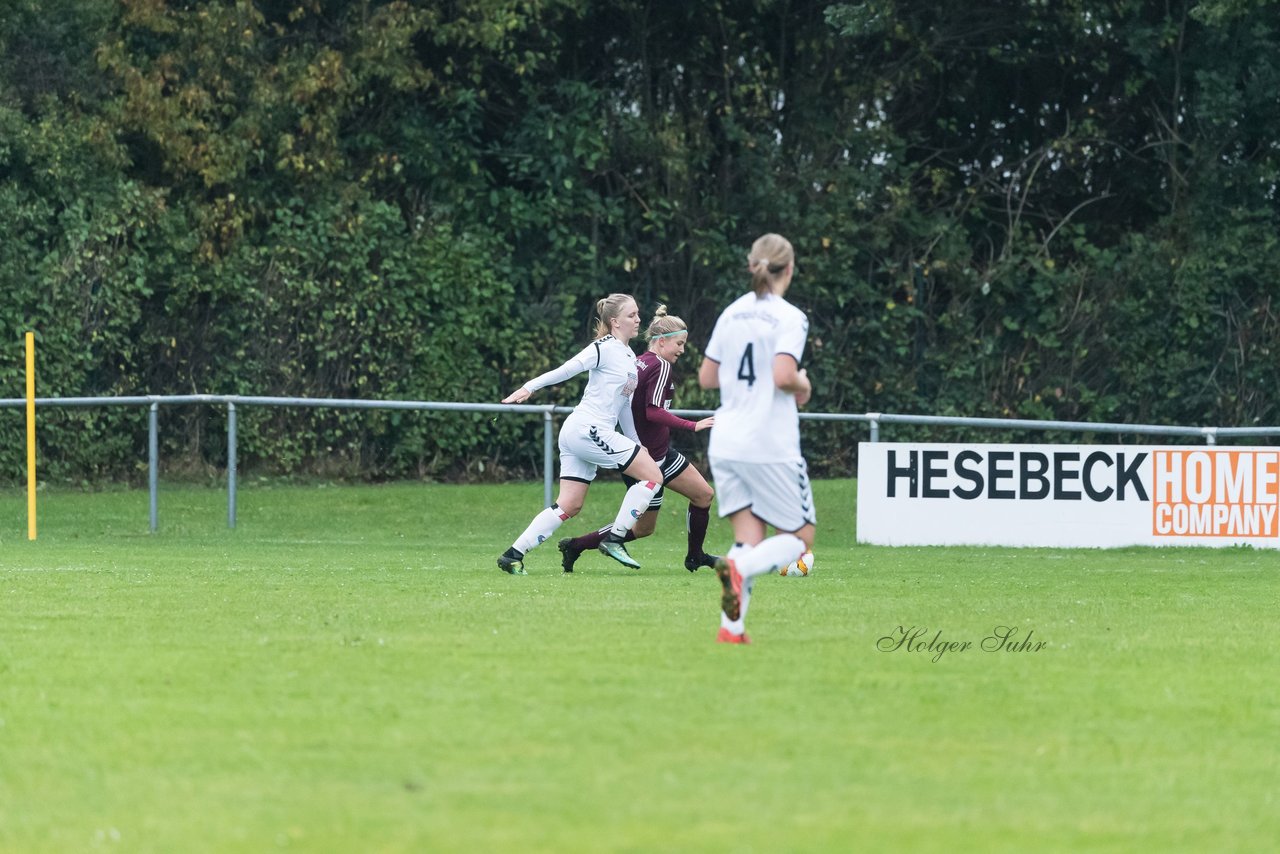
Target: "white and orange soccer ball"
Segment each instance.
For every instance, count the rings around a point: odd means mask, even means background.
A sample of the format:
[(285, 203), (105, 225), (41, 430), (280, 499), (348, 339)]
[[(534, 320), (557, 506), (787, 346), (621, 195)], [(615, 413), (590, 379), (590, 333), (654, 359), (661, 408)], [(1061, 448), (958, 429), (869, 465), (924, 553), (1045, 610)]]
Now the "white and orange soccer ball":
[(812, 573), (814, 565), (814, 554), (810, 551), (806, 551), (797, 561), (793, 562), (779, 570), (779, 576), (792, 577), (807, 576)]

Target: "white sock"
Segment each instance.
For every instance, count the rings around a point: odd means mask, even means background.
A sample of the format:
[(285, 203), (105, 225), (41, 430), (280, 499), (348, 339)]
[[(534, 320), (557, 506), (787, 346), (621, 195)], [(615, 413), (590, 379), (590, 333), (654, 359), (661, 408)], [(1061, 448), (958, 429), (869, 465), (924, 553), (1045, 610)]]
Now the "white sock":
[(628, 489), (611, 529), (611, 533), (619, 537), (624, 537), (634, 526), (641, 515), (646, 511), (660, 484), (654, 481), (639, 481)]
[(558, 506), (554, 504), (539, 513), (521, 535), (513, 542), (513, 547), (522, 554), (526, 554), (551, 536), (568, 517)]
[(751, 549), (750, 553), (740, 558), (735, 558), (735, 563), (740, 574), (746, 579), (773, 571), (787, 565), (801, 556), (806, 548), (803, 540), (793, 534), (782, 533), (768, 538)]
[(745, 631), (745, 622), (755, 580), (754, 576), (753, 578), (744, 578), (740, 599), (740, 621)]

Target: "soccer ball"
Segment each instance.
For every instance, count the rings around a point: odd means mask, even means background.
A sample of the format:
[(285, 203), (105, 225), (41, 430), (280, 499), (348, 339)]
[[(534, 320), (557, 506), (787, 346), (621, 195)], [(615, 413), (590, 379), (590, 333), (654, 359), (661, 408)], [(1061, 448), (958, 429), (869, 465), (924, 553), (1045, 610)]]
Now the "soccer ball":
[(786, 577), (808, 576), (812, 572), (814, 565), (814, 554), (807, 551), (796, 561), (779, 570), (779, 575)]

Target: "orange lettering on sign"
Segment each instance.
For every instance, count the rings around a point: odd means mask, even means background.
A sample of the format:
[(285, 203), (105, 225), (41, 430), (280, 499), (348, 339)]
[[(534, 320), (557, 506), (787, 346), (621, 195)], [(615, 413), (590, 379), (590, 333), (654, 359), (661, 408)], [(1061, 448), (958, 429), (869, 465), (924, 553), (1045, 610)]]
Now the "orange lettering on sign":
[(1163, 537), (1225, 537), (1252, 538), (1280, 536), (1280, 451), (1176, 450), (1158, 450), (1153, 453), (1153, 535)]

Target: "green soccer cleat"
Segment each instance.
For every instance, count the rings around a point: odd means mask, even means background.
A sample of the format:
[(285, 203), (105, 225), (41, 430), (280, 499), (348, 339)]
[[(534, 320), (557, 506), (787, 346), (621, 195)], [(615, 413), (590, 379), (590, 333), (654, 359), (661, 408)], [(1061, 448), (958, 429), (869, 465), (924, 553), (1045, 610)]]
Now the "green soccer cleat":
[(527, 575), (522, 562), (523, 555), (513, 548), (510, 548), (497, 558), (497, 566), (503, 571), (509, 574), (516, 575)]
[(622, 538), (610, 535), (598, 547), (603, 554), (632, 569), (639, 569), (641, 565), (633, 558), (629, 554), (626, 549)]

